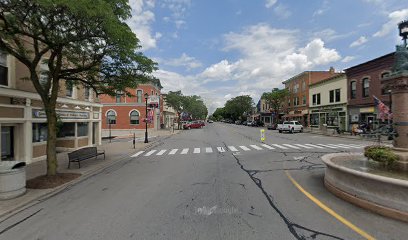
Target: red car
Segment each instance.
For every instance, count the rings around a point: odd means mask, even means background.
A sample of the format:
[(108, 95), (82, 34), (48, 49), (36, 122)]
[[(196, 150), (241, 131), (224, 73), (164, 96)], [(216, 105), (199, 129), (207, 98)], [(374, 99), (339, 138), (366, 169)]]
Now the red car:
[(194, 122), (189, 122), (183, 125), (183, 128), (186, 129), (199, 128), (201, 128), (206, 125), (202, 122), (198, 121), (192, 121)]

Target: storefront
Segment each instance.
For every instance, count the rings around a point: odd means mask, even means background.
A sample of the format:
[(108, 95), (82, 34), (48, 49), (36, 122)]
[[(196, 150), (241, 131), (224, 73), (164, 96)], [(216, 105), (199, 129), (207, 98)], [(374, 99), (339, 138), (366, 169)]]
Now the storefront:
[(323, 129), (323, 125), (325, 127), (334, 129), (338, 128), (342, 131), (348, 131), (347, 115), (346, 106), (325, 106), (327, 107), (313, 108), (310, 109), (310, 123), (312, 128), (316, 128)]
[(289, 112), (290, 113), (282, 116), (282, 117), (284, 121), (297, 121), (303, 125), (304, 127), (309, 126), (309, 121), (308, 110), (297, 110), (293, 111)]
[[(47, 130), (47, 125), (45, 111), (43, 110), (41, 101), (33, 94), (15, 91), (15, 95), (19, 94), (32, 95), (34, 99), (12, 97), (4, 95), (0, 97), (0, 127), (1, 131), (0, 144), (1, 147), (0, 156), (1, 161), (14, 160), (24, 161), (29, 164), (46, 158)], [(58, 117), (57, 128), (57, 151), (68, 151), (87, 146), (101, 145), (101, 128), (100, 124), (101, 120), (101, 104), (89, 103), (86, 105), (78, 105), (84, 102), (73, 100), (67, 100), (67, 102), (61, 102), (57, 103), (57, 113)]]

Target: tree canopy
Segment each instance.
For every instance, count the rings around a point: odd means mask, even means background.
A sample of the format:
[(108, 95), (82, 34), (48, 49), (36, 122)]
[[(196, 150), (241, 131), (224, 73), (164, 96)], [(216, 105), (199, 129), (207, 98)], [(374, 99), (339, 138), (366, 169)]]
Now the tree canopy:
[(195, 119), (204, 119), (206, 118), (208, 114), (208, 110), (200, 96), (194, 95), (190, 96), (186, 96), (182, 94), (180, 90), (178, 91), (174, 91), (176, 92), (170, 91), (166, 96), (166, 103), (170, 106), (174, 108), (179, 114), (183, 112), (187, 113)]
[(227, 101), (223, 109), (224, 113), (224, 118), (229, 118), (233, 120), (235, 120), (242, 119), (240, 120), (246, 119), (246, 114), (249, 114), (251, 111), (253, 106), (253, 102), (252, 98), (248, 95), (241, 95), (243, 96), (238, 96)]
[(273, 88), (271, 92), (265, 92), (263, 93), (261, 98), (265, 100), (268, 103), (270, 107), (277, 117), (276, 119), (279, 120), (279, 114), (282, 108), (284, 102), (289, 93), (287, 89), (283, 89)]
[(56, 129), (57, 115), (55, 109), (61, 80), (68, 85), (83, 85), (93, 89), (98, 94), (102, 93), (113, 95), (118, 91), (126, 92), (126, 88), (134, 88), (140, 83), (155, 79), (150, 75), (157, 67), (156, 63), (139, 52), (140, 45), (138, 39), (125, 22), (131, 15), (131, 9), (127, 0), (1, 0), (0, 5), (0, 49), (13, 56), (28, 68), (29, 78), (42, 100), (48, 121), (47, 160), (47, 175), (55, 175), (57, 167), (56, 154)]

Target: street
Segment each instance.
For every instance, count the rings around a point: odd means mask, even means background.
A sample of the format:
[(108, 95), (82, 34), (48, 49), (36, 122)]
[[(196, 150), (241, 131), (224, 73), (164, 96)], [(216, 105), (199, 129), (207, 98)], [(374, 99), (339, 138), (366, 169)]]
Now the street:
[(338, 198), (326, 190), (323, 181), (325, 167), (320, 159), (323, 154), (338, 152), (361, 152), (364, 146), (373, 144), (369, 142), (303, 133), (290, 134), (267, 130), (265, 143), (260, 142), (260, 128), (220, 123), (212, 123), (201, 129), (187, 130), (163, 140), (154, 148), (136, 152), (123, 161), (86, 180), (7, 219), (0, 223), (0, 239), (8, 240), (31, 239), (193, 239), (368, 239), (406, 239), (408, 229), (405, 223), (383, 217), (350, 204)]

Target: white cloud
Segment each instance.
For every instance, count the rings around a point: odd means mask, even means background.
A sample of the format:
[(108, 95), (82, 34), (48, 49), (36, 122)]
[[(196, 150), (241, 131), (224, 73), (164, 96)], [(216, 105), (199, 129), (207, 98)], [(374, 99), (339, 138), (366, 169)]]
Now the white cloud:
[(277, 0), (266, 0), (265, 8), (266, 6), (266, 8), (270, 8), (276, 4), (277, 2)]
[(191, 5), (191, 0), (162, 0), (161, 3), (161, 7), (169, 10), (171, 15), (172, 16), (169, 16), (165, 17), (166, 21), (172, 21), (175, 25), (177, 29), (183, 27), (186, 23), (184, 20), (186, 14), (188, 10)]
[(324, 0), (321, 7), (314, 12), (313, 15), (314, 16), (322, 15), (331, 8), (329, 6), (329, 1), (325, 0)]
[(285, 19), (291, 16), (292, 14), (289, 9), (285, 5), (281, 4), (280, 4), (274, 8), (274, 13), (281, 18)]
[(306, 70), (314, 70), (340, 60), (340, 55), (335, 49), (327, 48), (323, 39), (316, 38), (302, 44), (299, 37), (300, 31), (292, 30), (271, 28), (268, 24), (258, 24), (243, 29), (241, 32), (231, 32), (224, 35), (224, 51), (233, 51), (238, 53), (239, 58), (235, 60), (227, 59), (223, 59), (207, 67), (200, 73), (184, 76), (176, 73), (168, 72), (162, 70), (158, 72), (156, 76), (160, 78), (163, 84), (165, 91), (172, 90), (181, 90), (185, 95), (197, 94), (203, 97), (211, 112), (224, 104), (227, 99), (243, 94), (248, 94), (253, 97), (256, 103), (263, 92), (270, 90), (275, 87), (282, 87), (281, 82), (288, 78)]
[(402, 9), (400, 10), (394, 11), (388, 14), (388, 20), (384, 25), (383, 23), (382, 28), (373, 35), (375, 37), (383, 37), (387, 35), (392, 31), (397, 29), (397, 24), (402, 21), (407, 19), (408, 17), (408, 8), (404, 9)]
[(155, 16), (151, 9), (154, 8), (154, 1), (152, 0), (142, 1), (144, 0), (130, 0), (129, 3), (132, 9), (132, 17), (127, 21), (129, 25), (132, 30), (136, 35), (141, 42), (142, 50), (147, 50), (152, 48), (156, 48), (157, 44), (157, 40), (160, 39), (161, 35), (160, 33), (153, 33), (150, 25), (155, 21)]
[(352, 48), (355, 47), (360, 46), (367, 42), (369, 40), (364, 36), (362, 36), (350, 44), (351, 49)]
[(185, 67), (189, 70), (203, 66), (202, 65), (202, 63), (193, 57), (189, 56), (185, 53), (181, 53), (183, 54), (178, 58), (164, 60), (158, 59), (159, 64), (164, 64), (162, 65), (177, 67)]
[(346, 63), (347, 63), (355, 59), (357, 57), (353, 56), (348, 56), (344, 57), (341, 61), (341, 62)]

